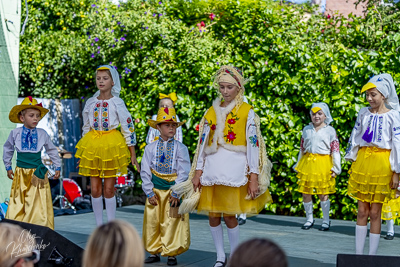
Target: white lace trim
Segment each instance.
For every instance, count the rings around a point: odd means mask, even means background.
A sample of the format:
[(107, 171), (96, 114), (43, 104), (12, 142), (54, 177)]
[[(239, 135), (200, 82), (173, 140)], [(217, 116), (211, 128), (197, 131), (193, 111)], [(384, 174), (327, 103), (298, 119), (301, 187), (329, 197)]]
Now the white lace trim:
[(240, 187), (246, 185), (248, 182), (248, 178), (246, 177), (244, 177), (244, 180), (242, 182), (238, 183), (231, 183), (224, 181), (215, 181), (203, 182), (203, 177), (200, 178), (201, 182), (201, 185), (204, 186), (222, 185), (232, 187)]

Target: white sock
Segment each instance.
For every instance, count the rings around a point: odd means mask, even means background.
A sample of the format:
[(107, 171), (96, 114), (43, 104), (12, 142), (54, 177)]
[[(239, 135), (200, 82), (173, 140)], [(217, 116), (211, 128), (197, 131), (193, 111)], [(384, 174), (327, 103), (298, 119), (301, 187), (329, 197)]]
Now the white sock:
[(306, 223), (308, 222), (313, 223), (314, 219), (313, 218), (313, 202), (311, 201), (307, 203), (303, 202), (303, 203), (305, 210), (306, 214), (306, 218), (307, 222)]
[(392, 219), (393, 220), (388, 220), (386, 221), (387, 227), (387, 231), (388, 235), (390, 233), (394, 235), (394, 220)]
[(329, 217), (330, 205), (330, 201), (329, 199), (326, 201), (321, 201), (320, 203), (323, 214), (323, 222), (327, 223), (329, 226)]
[(364, 253), (364, 248), (367, 232), (367, 226), (364, 226), (356, 225), (355, 240), (356, 254), (361, 255)]
[(225, 260), (224, 244), (223, 239), (223, 233), (222, 224), (219, 225), (215, 227), (210, 226), (210, 230), (213, 238), (216, 249), (217, 255), (217, 261), (221, 261), (224, 262)]
[(379, 244), (380, 236), (380, 234), (376, 234), (370, 233), (369, 236), (369, 244), (370, 242), (369, 249), (369, 255), (376, 255)]
[(234, 251), (238, 245), (239, 243), (239, 225), (235, 226), (237, 227), (231, 228), (227, 228), (228, 236), (230, 244), (231, 249), (230, 254), (232, 256)]
[(105, 198), (106, 211), (108, 220), (108, 222), (115, 219), (116, 209), (116, 200), (115, 196), (111, 198)]
[(99, 226), (103, 224), (103, 203), (102, 196), (95, 198), (91, 197), (92, 202), (92, 206), (94, 213), (96, 221), (97, 226)]

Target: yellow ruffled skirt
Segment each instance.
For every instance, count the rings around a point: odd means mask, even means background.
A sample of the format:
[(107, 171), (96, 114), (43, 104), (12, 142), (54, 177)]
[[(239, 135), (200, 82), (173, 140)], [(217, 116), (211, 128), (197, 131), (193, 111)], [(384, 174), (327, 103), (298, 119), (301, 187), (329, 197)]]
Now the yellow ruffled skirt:
[(249, 182), (246, 185), (238, 187), (233, 187), (221, 185), (206, 186), (202, 186), (200, 198), (197, 208), (198, 213), (208, 214), (211, 213), (221, 213), (231, 215), (246, 213), (248, 216), (257, 215), (263, 208), (264, 210), (266, 204), (272, 202), (272, 198), (268, 189), (264, 194), (263, 194), (253, 200), (246, 200), (246, 198)]
[(309, 153), (305, 153), (299, 162), (296, 168), (298, 181), (298, 191), (305, 194), (316, 195), (323, 195), (332, 194), (336, 192), (336, 178), (331, 176), (331, 170), (333, 166), (332, 159), (331, 155), (315, 154)]
[(120, 132), (114, 129), (110, 131), (100, 131), (92, 130), (83, 136), (76, 146), (77, 150), (75, 157), (80, 158), (79, 169), (79, 174), (85, 176), (105, 178), (112, 178), (120, 175), (127, 174), (127, 166), (129, 165), (130, 153), (124, 138)]
[(54, 217), (51, 192), (47, 176), (43, 180), (38, 178), (32, 178), (33, 174), (36, 169), (28, 169), (16, 167), (11, 189), (9, 206), (7, 210), (6, 218), (9, 219), (48, 227), (54, 230)]
[(349, 172), (350, 176), (348, 184), (348, 195), (360, 201), (372, 203), (384, 203), (386, 197), (390, 196), (391, 190), (389, 185), (393, 175), (390, 164), (389, 158), (390, 154), (390, 150), (373, 147), (362, 147), (358, 152), (357, 158), (355, 162), (353, 162)]

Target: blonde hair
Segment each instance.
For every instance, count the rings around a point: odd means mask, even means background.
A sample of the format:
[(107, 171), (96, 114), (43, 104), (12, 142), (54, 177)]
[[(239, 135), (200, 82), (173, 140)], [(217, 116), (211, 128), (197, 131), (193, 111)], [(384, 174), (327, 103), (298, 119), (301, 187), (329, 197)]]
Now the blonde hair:
[(122, 267), (142, 267), (144, 262), (144, 250), (141, 239), (133, 226), (126, 222), (121, 220), (114, 220), (106, 224), (100, 226), (92, 233), (86, 246), (83, 258), (83, 267), (92, 267), (90, 266), (103, 267), (115, 266)]
[(28, 240), (31, 242), (33, 241), (34, 243), (25, 243), (28, 241), (19, 240), (22, 233), (24, 229), (18, 225), (7, 223), (0, 223), (0, 266), (6, 267), (11, 266), (16, 263), (17, 260), (27, 255), (23, 254), (15, 256), (12, 254), (14, 245), (16, 246), (20, 245), (22, 249), (24, 249), (31, 248), (33, 249), (36, 244), (35, 240)]

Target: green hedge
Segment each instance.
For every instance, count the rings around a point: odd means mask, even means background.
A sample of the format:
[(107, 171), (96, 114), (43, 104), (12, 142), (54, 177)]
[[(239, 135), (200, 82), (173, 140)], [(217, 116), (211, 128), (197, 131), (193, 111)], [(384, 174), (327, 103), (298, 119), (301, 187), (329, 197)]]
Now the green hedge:
[[(87, 97), (95, 93), (94, 68), (100, 64), (112, 62), (120, 72), (124, 89), (121, 95), (134, 117), (142, 120), (136, 125), (138, 138), (138, 156), (142, 155), (148, 126), (145, 121), (156, 111), (158, 92), (177, 92), (179, 99), (176, 106), (180, 117), (189, 121), (184, 128), (184, 142), (193, 153), (198, 135), (195, 127), (217, 94), (211, 87), (211, 77), (221, 64), (230, 64), (240, 67), (251, 80), (246, 87), (246, 95), (260, 117), (269, 155), (274, 164), (271, 191), (275, 202), (266, 209), (274, 213), (289, 215), (303, 215), (302, 198), (296, 190), (296, 178), (291, 168), (297, 159), (302, 128), (311, 121), (308, 114), (312, 102), (325, 101), (330, 107), (334, 121), (332, 125), (337, 131), (343, 156), (356, 114), (366, 103), (359, 91), (370, 76), (383, 72), (391, 73), (398, 87), (400, 80), (400, 52), (400, 25), (399, 12), (394, 13), (392, 8), (376, 9), (373, 5), (365, 18), (352, 17), (309, 15), (313, 10), (307, 5), (281, 5), (276, 1), (247, 0), (243, 1), (217, 0), (202, 1), (198, 0), (145, 1), (132, 0), (118, 7), (106, 1), (77, 1), (33, 0), (29, 3), (31, 16), (25, 35), (21, 37), (20, 95), (30, 94), (48, 98), (70, 98)], [(342, 162), (343, 172), (337, 179), (337, 193), (331, 196), (332, 217), (350, 220), (356, 219), (357, 204), (346, 195), (349, 163)], [(210, 20), (211, 12), (216, 18)], [(206, 25), (202, 29), (201, 20)]]

